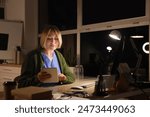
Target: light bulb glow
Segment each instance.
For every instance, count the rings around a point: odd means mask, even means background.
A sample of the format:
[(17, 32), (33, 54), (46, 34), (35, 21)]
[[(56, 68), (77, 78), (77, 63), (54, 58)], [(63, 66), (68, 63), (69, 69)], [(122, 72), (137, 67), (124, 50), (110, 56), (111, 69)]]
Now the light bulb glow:
[(143, 44), (142, 49), (146, 54), (149, 54), (149, 50), (146, 50), (146, 46), (149, 46), (149, 42), (147, 42)]

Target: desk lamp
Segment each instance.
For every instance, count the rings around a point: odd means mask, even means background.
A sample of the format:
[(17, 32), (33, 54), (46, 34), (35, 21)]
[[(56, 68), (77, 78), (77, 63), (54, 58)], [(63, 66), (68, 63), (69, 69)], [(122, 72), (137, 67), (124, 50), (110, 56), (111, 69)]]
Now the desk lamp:
[(109, 34), (109, 38), (110, 37), (115, 40), (121, 41), (122, 43), (122, 52), (124, 49), (125, 43), (125, 39), (126, 38), (122, 37), (121, 33), (117, 30), (115, 30), (111, 31), (111, 33)]
[[(138, 50), (139, 49), (137, 49), (135, 44), (133, 40), (130, 38), (129, 40), (133, 49), (135, 54), (138, 59), (135, 67), (133, 72), (130, 74), (133, 76), (135, 83), (137, 78), (136, 77), (136, 75), (141, 64), (142, 56), (141, 52), (140, 54)], [(126, 40), (125, 42), (125, 36), (122, 36), (120, 32), (121, 31), (116, 30), (112, 30), (114, 31), (111, 31), (109, 35), (112, 39), (119, 40), (121, 41), (119, 49), (121, 49), (121, 54), (123, 52), (125, 45)], [(119, 64), (119, 61), (116, 66), (115, 64), (115, 68), (116, 70)], [(131, 80), (132, 84), (134, 82), (130, 79), (128, 80)], [(118, 54), (120, 54), (119, 52)], [(118, 58), (117, 59), (118, 61)]]

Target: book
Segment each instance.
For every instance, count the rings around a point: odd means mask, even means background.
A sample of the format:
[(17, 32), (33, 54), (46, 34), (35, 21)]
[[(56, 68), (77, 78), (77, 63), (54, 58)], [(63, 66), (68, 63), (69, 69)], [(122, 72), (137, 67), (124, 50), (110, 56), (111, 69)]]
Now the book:
[(16, 99), (23, 100), (21, 99), (28, 100), (48, 100), (53, 98), (52, 91), (51, 89), (42, 87), (29, 86), (29, 87), (20, 88), (16, 89), (14, 89), (11, 91), (12, 97), (13, 95), (15, 99)]

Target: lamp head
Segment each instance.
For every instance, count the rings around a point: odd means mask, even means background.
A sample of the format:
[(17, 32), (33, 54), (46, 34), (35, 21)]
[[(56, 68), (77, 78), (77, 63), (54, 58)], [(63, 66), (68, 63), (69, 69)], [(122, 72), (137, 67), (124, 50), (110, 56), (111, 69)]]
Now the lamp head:
[(122, 37), (120, 32), (118, 30), (114, 30), (110, 32), (109, 36), (113, 39), (117, 40), (121, 40)]

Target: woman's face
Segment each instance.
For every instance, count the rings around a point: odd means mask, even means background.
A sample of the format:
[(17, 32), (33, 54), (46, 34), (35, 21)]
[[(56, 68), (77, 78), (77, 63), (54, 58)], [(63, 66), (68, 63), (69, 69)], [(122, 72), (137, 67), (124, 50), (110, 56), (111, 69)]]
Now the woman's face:
[(45, 38), (47, 38), (46, 43), (46, 48), (44, 49), (49, 50), (53, 50), (57, 49), (59, 42), (58, 37), (54, 34), (50, 35), (49, 35)]

